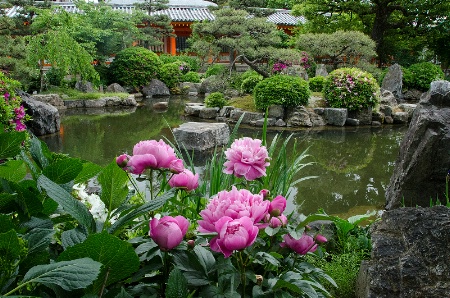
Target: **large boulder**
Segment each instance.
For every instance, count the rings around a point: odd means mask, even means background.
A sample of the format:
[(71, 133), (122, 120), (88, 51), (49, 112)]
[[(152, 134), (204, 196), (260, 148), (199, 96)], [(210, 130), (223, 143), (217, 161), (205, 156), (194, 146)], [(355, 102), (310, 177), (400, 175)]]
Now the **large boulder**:
[(82, 92), (89, 93), (96, 92), (96, 91), (92, 83), (91, 82), (81, 81), (77, 81), (75, 85), (75, 89), (78, 90)]
[(397, 98), (402, 98), (402, 79), (403, 75), (400, 64), (395, 64), (391, 66), (390, 66), (382, 82), (381, 89), (387, 90), (391, 92)]
[(449, 297), (450, 289), (450, 250), (448, 249), (450, 241), (450, 231), (449, 227), (450, 209), (443, 206), (437, 206), (430, 208), (415, 207), (411, 208), (401, 208), (385, 212), (380, 220), (373, 225), (371, 233), (372, 247), (371, 260), (363, 262), (360, 271), (357, 284), (357, 297), (362, 298), (420, 297), (433, 298)]
[(173, 131), (176, 141), (180, 143), (188, 150), (204, 151), (215, 147), (216, 146), (222, 146), (227, 144), (229, 140), (230, 134), (229, 126), (225, 123), (212, 123), (192, 122), (182, 123), (179, 128), (175, 128)]
[(49, 104), (38, 101), (34, 99), (26, 93), (20, 92), (19, 94), (22, 99), (23, 105), (26, 109), (26, 113), (31, 116), (32, 119), (26, 122), (26, 126), (31, 132), (37, 136), (40, 136), (54, 133), (59, 132), (60, 128), (60, 115), (57, 108)]
[(409, 206), (429, 206), (430, 200), (438, 198), (443, 201), (447, 175), (450, 163), (450, 81), (436, 81), (431, 83), (431, 88), (421, 100), (414, 113), (408, 129), (400, 146), (400, 150), (390, 182), (386, 191), (386, 209), (398, 208), (403, 204)]
[(152, 79), (150, 83), (146, 86), (143, 87), (142, 92), (146, 97), (171, 96), (170, 95), (170, 91), (168, 87), (161, 81), (157, 79)]
[(120, 84), (116, 83), (113, 83), (106, 87), (106, 92), (113, 93), (127, 93), (127, 92)]
[(41, 102), (49, 104), (59, 109), (63, 109), (67, 107), (64, 106), (64, 102), (58, 94), (35, 94), (37, 95), (32, 95), (33, 99), (34, 99)]
[(348, 118), (348, 113), (347, 109), (343, 108), (325, 108), (324, 111), (324, 118), (326, 119), (326, 123), (330, 125), (339, 126), (344, 126), (347, 118)]

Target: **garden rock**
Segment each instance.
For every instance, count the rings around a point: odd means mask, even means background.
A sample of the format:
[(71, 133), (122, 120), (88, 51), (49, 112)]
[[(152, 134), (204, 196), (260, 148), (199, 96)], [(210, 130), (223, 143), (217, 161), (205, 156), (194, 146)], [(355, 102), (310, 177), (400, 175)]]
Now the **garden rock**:
[(436, 298), (447, 297), (450, 292), (450, 251), (447, 247), (450, 242), (450, 231), (449, 227), (450, 209), (443, 206), (436, 206), (431, 208), (415, 207), (411, 208), (401, 208), (384, 212), (380, 221), (376, 222), (371, 228), (372, 250), (370, 261), (364, 261), (361, 267), (357, 284), (357, 298), (386, 298), (397, 297), (401, 298), (418, 297)]
[(97, 108), (106, 106), (106, 100), (103, 98), (99, 99), (93, 100), (84, 100), (84, 106), (87, 108)]
[(381, 113), (382, 113), (386, 116), (391, 116), (393, 112), (392, 107), (388, 105), (380, 105), (380, 109), (379, 107)]
[(292, 127), (309, 127), (326, 125), (326, 123), (322, 116), (315, 113), (315, 110), (308, 108), (303, 107), (305, 106), (298, 106), (288, 111), (286, 125)]
[(357, 119), (351, 118), (347, 118), (345, 124), (345, 125), (350, 126), (358, 126), (360, 125), (360, 121)]
[(415, 104), (399, 104), (398, 108), (404, 112), (406, 112), (408, 115), (408, 121), (411, 120), (415, 109), (416, 109), (417, 105)]
[(264, 114), (260, 113), (250, 112), (244, 111), (241, 109), (234, 109), (230, 114), (230, 120), (233, 122), (237, 122), (243, 114), (245, 114), (244, 115), (241, 122), (243, 124), (249, 124), (253, 121), (259, 120), (264, 118)]
[(121, 85), (117, 83), (113, 83), (108, 86), (107, 85), (106, 92), (113, 93), (127, 93), (127, 91)]
[(32, 98), (38, 101), (49, 104), (57, 108), (58, 109), (62, 109), (67, 108), (64, 106), (64, 102), (58, 94), (35, 94), (37, 95), (32, 95)]
[(179, 128), (175, 128), (173, 131), (175, 137), (177, 141), (184, 145), (187, 150), (195, 150), (202, 151), (210, 149), (216, 146), (222, 146), (227, 144), (229, 140), (230, 135), (229, 126), (225, 123), (210, 123), (188, 122), (182, 124)]
[(171, 96), (170, 95), (170, 91), (168, 87), (161, 81), (157, 79), (152, 79), (148, 85), (143, 87), (142, 92), (146, 97)]
[(170, 103), (167, 102), (156, 102), (152, 104), (152, 108), (155, 110), (166, 110), (168, 108), (168, 104)]
[[(259, 119), (251, 123), (255, 126), (259, 127), (263, 127), (264, 123), (264, 119)], [(276, 119), (274, 118), (267, 118), (267, 126), (274, 126), (276, 122)]]
[(273, 105), (269, 107), (268, 112), (268, 117), (277, 119), (281, 119), (284, 118), (284, 107), (281, 105)]
[(415, 89), (411, 89), (413, 90), (409, 90), (404, 93), (403, 94), (403, 98), (405, 101), (414, 102), (418, 102), (423, 94), (423, 92)]
[(231, 111), (235, 110), (233, 106), (225, 106), (221, 108), (219, 112), (219, 117), (230, 117)]
[(397, 208), (404, 204), (408, 206), (429, 206), (430, 198), (443, 200), (443, 196), (445, 192), (446, 179), (450, 163), (450, 81), (436, 81), (431, 83), (431, 88), (421, 100), (414, 113), (408, 129), (400, 146), (400, 150), (390, 182), (386, 192), (386, 209), (392, 209)]
[(393, 94), (393, 93), (387, 90), (382, 90), (381, 94), (380, 103), (382, 105), (388, 105), (392, 107), (396, 106), (398, 104), (397, 100)]
[(328, 72), (326, 68), (325, 64), (318, 64), (317, 63), (316, 68), (315, 76), (321, 76), (326, 77), (328, 74)]
[(283, 127), (287, 125), (286, 124), (282, 119), (278, 119), (275, 124), (275, 126), (279, 127)]
[(385, 116), (384, 121), (386, 124), (393, 124), (394, 122), (393, 118), (391, 117), (393, 116)]
[(379, 121), (372, 121), (371, 125), (377, 127), (381, 126), (383, 124)]
[(201, 103), (187, 103), (185, 107), (185, 108), (184, 112), (188, 115), (197, 116), (199, 116), (201, 110), (205, 109), (205, 105)]
[(325, 108), (324, 111), (324, 117), (326, 121), (327, 124), (337, 126), (344, 126), (348, 115), (348, 113), (347, 109), (343, 108)]
[(188, 94), (193, 94), (197, 95), (199, 92), (199, 88), (200, 90), (201, 83), (183, 82), (180, 85), (182, 90), (187, 90)]
[(362, 125), (370, 125), (372, 121), (372, 108), (370, 107), (366, 108), (361, 109), (363, 110), (353, 111), (348, 111), (348, 118), (351, 118), (359, 120), (359, 124)]
[(393, 123), (398, 124), (407, 124), (408, 122), (409, 116), (407, 112), (396, 112), (392, 114), (393, 119)]
[(391, 92), (397, 98), (401, 98), (402, 96), (402, 80), (403, 74), (401, 68), (399, 64), (395, 64), (391, 66), (390, 66), (382, 82), (381, 89), (387, 90)]
[(89, 82), (77, 81), (75, 85), (75, 89), (85, 93), (91, 93), (96, 92), (96, 91), (91, 82)]
[(199, 118), (208, 119), (214, 119), (216, 118), (219, 111), (219, 108), (215, 107), (208, 108), (204, 107), (206, 108), (201, 109), (199, 113)]
[(26, 126), (31, 132), (37, 136), (40, 136), (54, 133), (59, 132), (60, 128), (60, 115), (57, 108), (49, 104), (38, 101), (34, 99), (30, 96), (23, 92), (19, 92), (18, 94), (22, 99), (27, 114), (31, 116), (31, 120), (26, 122)]

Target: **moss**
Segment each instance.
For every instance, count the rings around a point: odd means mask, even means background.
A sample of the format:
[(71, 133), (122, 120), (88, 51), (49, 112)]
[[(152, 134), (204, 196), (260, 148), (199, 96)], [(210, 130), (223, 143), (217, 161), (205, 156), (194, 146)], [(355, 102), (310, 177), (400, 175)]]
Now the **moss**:
[(254, 102), (253, 96), (251, 95), (246, 95), (248, 96), (239, 97), (230, 99), (227, 104), (236, 108), (239, 108), (246, 111), (253, 112), (260, 112), (260, 110), (256, 109)]

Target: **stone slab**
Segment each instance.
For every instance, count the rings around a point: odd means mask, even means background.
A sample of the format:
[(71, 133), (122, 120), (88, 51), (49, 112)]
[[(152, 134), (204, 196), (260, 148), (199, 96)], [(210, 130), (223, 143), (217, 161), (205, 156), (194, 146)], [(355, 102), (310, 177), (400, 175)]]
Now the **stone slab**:
[(175, 128), (173, 132), (175, 137), (178, 142), (184, 145), (187, 150), (195, 150), (202, 151), (210, 149), (216, 146), (222, 146), (227, 144), (229, 140), (230, 136), (230, 130), (228, 124), (224, 123), (216, 123), (194, 122), (188, 122), (182, 124), (179, 128)]

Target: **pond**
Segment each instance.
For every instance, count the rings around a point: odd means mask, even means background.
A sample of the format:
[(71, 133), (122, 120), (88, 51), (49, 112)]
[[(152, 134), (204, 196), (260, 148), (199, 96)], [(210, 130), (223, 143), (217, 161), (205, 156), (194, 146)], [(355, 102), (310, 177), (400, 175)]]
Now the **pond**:
[[(290, 200), (291, 207), (304, 214), (314, 213), (321, 207), (328, 213), (345, 217), (355, 214), (362, 214), (369, 210), (383, 210), (385, 190), (389, 182), (398, 153), (400, 143), (408, 126), (401, 126), (367, 127), (326, 127), (311, 129), (270, 129), (268, 133), (268, 141), (276, 134), (286, 137), (293, 133), (292, 140), (296, 141), (300, 153), (308, 148), (309, 160), (315, 163), (302, 170), (301, 176), (319, 176), (317, 178), (304, 181), (292, 188)], [(116, 156), (124, 152), (132, 152), (133, 145), (142, 140), (166, 138), (173, 140), (171, 128), (177, 127), (185, 121), (200, 121), (183, 116), (183, 110), (188, 98), (171, 98), (168, 109), (164, 111), (153, 111), (151, 99), (140, 107), (113, 109), (73, 109), (62, 112), (60, 134), (41, 137), (52, 151), (66, 153), (73, 157), (78, 157), (104, 166), (114, 160)], [(261, 128), (241, 126), (239, 130), (239, 136), (261, 137)]]

